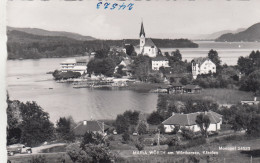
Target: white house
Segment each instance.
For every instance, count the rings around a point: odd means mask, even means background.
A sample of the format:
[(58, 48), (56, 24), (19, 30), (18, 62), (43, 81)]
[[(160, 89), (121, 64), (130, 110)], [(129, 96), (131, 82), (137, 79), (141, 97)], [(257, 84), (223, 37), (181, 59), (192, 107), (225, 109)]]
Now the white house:
[(80, 72), (81, 74), (86, 73), (87, 69), (87, 63), (86, 59), (67, 59), (67, 60), (61, 63), (60, 64), (60, 70), (63, 72), (71, 71), (76, 72)]
[(157, 53), (158, 55), (158, 50), (157, 46), (154, 43), (151, 38), (147, 38), (145, 37), (145, 33), (144, 29), (143, 22), (141, 24), (141, 28), (139, 36), (140, 40), (140, 53), (144, 55), (148, 55), (150, 57), (156, 57)]
[(152, 70), (159, 70), (160, 67), (169, 67), (169, 62), (167, 58), (163, 56), (158, 56), (152, 59)]
[(210, 125), (208, 129), (208, 131), (216, 131), (220, 130), (220, 127), (222, 123), (222, 115), (219, 114), (212, 111), (207, 111), (209, 112), (199, 112), (187, 114), (173, 113), (171, 117), (170, 117), (161, 123), (164, 125), (165, 131), (167, 133), (169, 133), (173, 131), (176, 126), (183, 127), (187, 128), (195, 132), (201, 131), (200, 130), (200, 129), (196, 122), (196, 118), (200, 113), (205, 114), (209, 116), (210, 121)]
[(209, 58), (205, 57), (206, 58), (200, 57), (198, 58), (196, 58), (191, 61), (192, 67), (192, 74), (194, 79), (198, 78), (197, 77), (197, 75), (203, 74), (216, 73), (216, 67), (215, 63), (212, 62)]

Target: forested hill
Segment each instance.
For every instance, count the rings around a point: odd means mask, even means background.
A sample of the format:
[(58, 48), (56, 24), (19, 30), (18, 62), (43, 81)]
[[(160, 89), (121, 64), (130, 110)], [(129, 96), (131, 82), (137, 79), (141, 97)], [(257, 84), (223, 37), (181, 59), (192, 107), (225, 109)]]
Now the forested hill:
[(11, 27), (7, 27), (8, 32), (9, 31), (13, 31), (12, 30), (24, 32), (30, 34), (44, 36), (60, 36), (69, 38), (82, 41), (93, 40), (95, 40), (96, 39), (90, 36), (84, 36), (76, 33), (60, 31), (50, 31), (37, 28), (21, 28)]
[(229, 33), (221, 35), (220, 37), (216, 39), (216, 41), (223, 42), (241, 42), (239, 41), (247, 42), (251, 42), (260, 41), (260, 23), (258, 23), (251, 26), (247, 29), (241, 32), (235, 34)]
[[(66, 57), (81, 56), (85, 55), (90, 52), (101, 49), (107, 49), (112, 46), (116, 46), (121, 47), (125, 45), (123, 44), (129, 43), (135, 46), (139, 44), (139, 39), (114, 40), (93, 40), (83, 41), (70, 38), (63, 36), (46, 36), (30, 34), (25, 32), (14, 30), (8, 30), (7, 34), (8, 38), (7, 47), (8, 55), (8, 59), (34, 59), (43, 58), (62, 57)], [(189, 40), (185, 39), (178, 39), (174, 40), (166, 39), (153, 39), (154, 43), (160, 48), (194, 48), (198, 47), (198, 45)]]

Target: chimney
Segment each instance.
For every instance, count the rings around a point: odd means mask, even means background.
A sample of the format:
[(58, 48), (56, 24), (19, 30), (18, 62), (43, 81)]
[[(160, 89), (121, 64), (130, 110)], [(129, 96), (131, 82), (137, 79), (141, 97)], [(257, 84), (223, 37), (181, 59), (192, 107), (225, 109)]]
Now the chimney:
[(257, 97), (254, 97), (254, 101), (257, 101)]
[(87, 121), (85, 119), (83, 122), (83, 125), (87, 125)]

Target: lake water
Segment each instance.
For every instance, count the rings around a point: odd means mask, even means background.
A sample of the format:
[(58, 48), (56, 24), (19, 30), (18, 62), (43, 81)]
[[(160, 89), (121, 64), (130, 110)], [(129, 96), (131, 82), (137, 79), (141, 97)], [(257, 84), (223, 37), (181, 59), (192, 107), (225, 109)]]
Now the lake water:
[[(158, 97), (157, 94), (147, 93), (139, 93), (129, 90), (93, 90), (85, 88), (77, 89), (72, 88), (72, 85), (65, 83), (57, 83), (52, 79), (52, 75), (45, 73), (59, 68), (59, 63), (65, 60), (65, 58), (45, 58), (47, 59), (29, 60), (11, 60), (7, 61), (7, 88), (11, 99), (16, 99), (22, 101), (35, 101), (46, 111), (50, 114), (51, 121), (55, 122), (60, 116), (72, 116), (77, 121), (93, 119), (108, 119), (115, 118), (117, 114), (122, 113), (126, 110), (137, 110), (148, 113), (156, 109), (157, 101)], [(188, 61), (195, 57), (206, 56), (209, 50), (213, 49), (217, 50), (223, 62), (231, 65), (235, 65), (239, 56), (248, 56), (252, 50), (260, 49), (260, 43), (231, 43), (198, 42), (200, 47), (195, 49), (191, 48), (183, 49), (179, 49), (183, 55), (183, 59), (187, 59)], [(163, 51), (173, 51), (176, 49), (160, 49)]]

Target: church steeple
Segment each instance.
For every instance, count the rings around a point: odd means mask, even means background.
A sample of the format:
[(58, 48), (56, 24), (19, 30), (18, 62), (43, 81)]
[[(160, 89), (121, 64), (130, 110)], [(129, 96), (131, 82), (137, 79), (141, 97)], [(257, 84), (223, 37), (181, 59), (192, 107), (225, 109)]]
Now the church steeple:
[(145, 37), (145, 33), (143, 23), (143, 22), (142, 20), (141, 27), (141, 28), (139, 36), (140, 38), (143, 34), (143, 37)]

